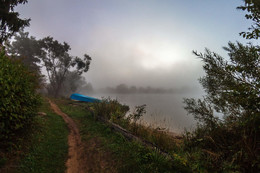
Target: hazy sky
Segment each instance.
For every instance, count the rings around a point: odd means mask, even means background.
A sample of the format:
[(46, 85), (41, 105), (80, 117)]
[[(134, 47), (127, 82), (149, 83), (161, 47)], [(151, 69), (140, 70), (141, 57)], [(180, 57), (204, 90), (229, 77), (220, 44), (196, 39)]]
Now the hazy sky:
[(172, 88), (186, 86), (199, 86), (197, 79), (204, 74), (199, 60), (192, 54), (192, 50), (204, 51), (205, 46), (226, 57), (226, 53), (222, 50), (222, 46), (226, 46), (229, 41), (235, 41), (248, 42), (239, 36), (239, 32), (246, 31), (252, 22), (245, 19), (244, 12), (236, 9), (237, 6), (242, 5), (242, 0), (83, 0), (29, 0), (28, 4), (18, 6), (17, 9), (23, 18), (31, 18), (31, 26), (25, 30), (39, 39), (50, 35), (61, 42), (65, 41), (71, 45), (71, 54), (81, 56), (85, 53), (91, 56), (93, 60), (88, 73), (84, 74), (88, 82), (92, 83), (94, 87), (113, 86), (123, 83), (128, 85), (145, 86)]

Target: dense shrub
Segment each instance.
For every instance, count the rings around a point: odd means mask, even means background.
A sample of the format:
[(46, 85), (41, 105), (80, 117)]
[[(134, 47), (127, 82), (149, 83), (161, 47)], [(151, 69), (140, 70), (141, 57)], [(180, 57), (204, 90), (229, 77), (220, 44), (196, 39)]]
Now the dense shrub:
[(26, 67), (22, 65), (19, 61), (13, 59), (5, 54), (5, 51), (2, 50), (0, 53), (0, 113), (0, 140), (6, 140), (12, 138), (16, 132), (28, 126), (33, 118), (36, 112), (38, 104), (40, 103), (38, 94), (36, 92), (37, 86), (38, 88), (37, 81), (37, 75), (34, 74), (28, 71)]
[[(206, 75), (199, 80), (207, 94), (201, 99), (185, 99), (185, 108), (199, 123), (197, 129), (192, 133), (187, 133), (184, 139), (185, 148), (189, 153), (189, 159), (195, 172), (206, 170), (209, 172), (259, 172), (260, 168), (260, 90), (260, 47), (250, 44), (244, 45), (240, 43), (229, 43), (228, 47), (223, 48), (228, 51), (229, 59), (225, 59), (217, 54), (208, 50), (203, 54), (194, 52), (205, 63), (203, 67)], [(218, 115), (223, 115), (220, 119)]]
[(94, 112), (95, 116), (99, 116), (111, 121), (116, 122), (125, 118), (126, 114), (129, 110), (129, 106), (125, 105), (123, 105), (116, 100), (115, 100), (108, 98), (107, 99), (103, 99), (101, 102), (95, 103), (93, 104), (94, 108)]

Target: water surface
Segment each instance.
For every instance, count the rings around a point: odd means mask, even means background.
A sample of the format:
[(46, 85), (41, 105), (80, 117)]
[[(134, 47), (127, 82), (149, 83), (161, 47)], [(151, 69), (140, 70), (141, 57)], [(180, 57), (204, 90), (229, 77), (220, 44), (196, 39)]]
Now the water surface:
[(146, 108), (147, 112), (142, 118), (141, 122), (147, 125), (152, 125), (153, 127), (157, 127), (166, 128), (170, 131), (180, 133), (185, 129), (189, 130), (195, 126), (195, 122), (192, 116), (187, 114), (183, 107), (184, 106), (183, 101), (183, 97), (189, 97), (182, 94), (112, 94), (102, 93), (104, 94), (98, 93), (100, 94), (94, 94), (91, 96), (98, 98), (106, 97), (105, 98), (109, 97), (113, 99), (117, 99), (121, 103), (130, 106), (130, 112), (132, 112), (135, 106), (146, 104)]

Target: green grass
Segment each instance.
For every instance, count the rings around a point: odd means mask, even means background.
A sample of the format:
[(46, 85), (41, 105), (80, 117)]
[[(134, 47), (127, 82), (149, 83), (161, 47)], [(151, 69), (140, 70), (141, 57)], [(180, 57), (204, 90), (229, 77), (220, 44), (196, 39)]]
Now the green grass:
[(102, 142), (103, 150), (112, 152), (112, 156), (111, 160), (115, 160), (118, 164), (118, 168), (119, 172), (182, 172), (189, 172), (188, 168), (178, 159), (174, 161), (161, 155), (156, 149), (151, 149), (147, 148), (136, 142), (130, 142), (127, 140), (120, 134), (114, 132), (106, 125), (95, 120), (95, 119), (83, 106), (70, 105), (71, 101), (60, 100), (56, 100), (57, 105), (58, 104), (62, 111), (66, 113), (78, 123), (83, 141), (93, 138), (97, 138)]
[(36, 127), (31, 140), (29, 149), (24, 158), (21, 159), (18, 171), (16, 172), (27, 173), (31, 172), (36, 173), (61, 173), (65, 172), (66, 166), (65, 168), (65, 163), (67, 159), (68, 150), (67, 137), (69, 132), (67, 127), (65, 123), (62, 118), (54, 113), (50, 109), (48, 102), (45, 99), (42, 106), (39, 110), (48, 114), (45, 116), (36, 116)]

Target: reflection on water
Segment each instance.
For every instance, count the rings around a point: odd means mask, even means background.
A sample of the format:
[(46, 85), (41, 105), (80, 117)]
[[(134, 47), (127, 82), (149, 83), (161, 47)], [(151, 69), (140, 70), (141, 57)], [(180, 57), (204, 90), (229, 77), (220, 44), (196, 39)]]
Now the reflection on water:
[(100, 98), (105, 97), (105, 98), (109, 97), (113, 99), (117, 99), (121, 103), (130, 106), (132, 112), (135, 106), (145, 104), (148, 106), (146, 108), (147, 112), (142, 119), (142, 123), (156, 127), (161, 127), (166, 128), (170, 131), (179, 133), (184, 131), (184, 127), (189, 130), (194, 126), (195, 122), (192, 116), (187, 114), (183, 107), (185, 105), (182, 103), (184, 97), (189, 97), (179, 94), (94, 94), (93, 97)]

